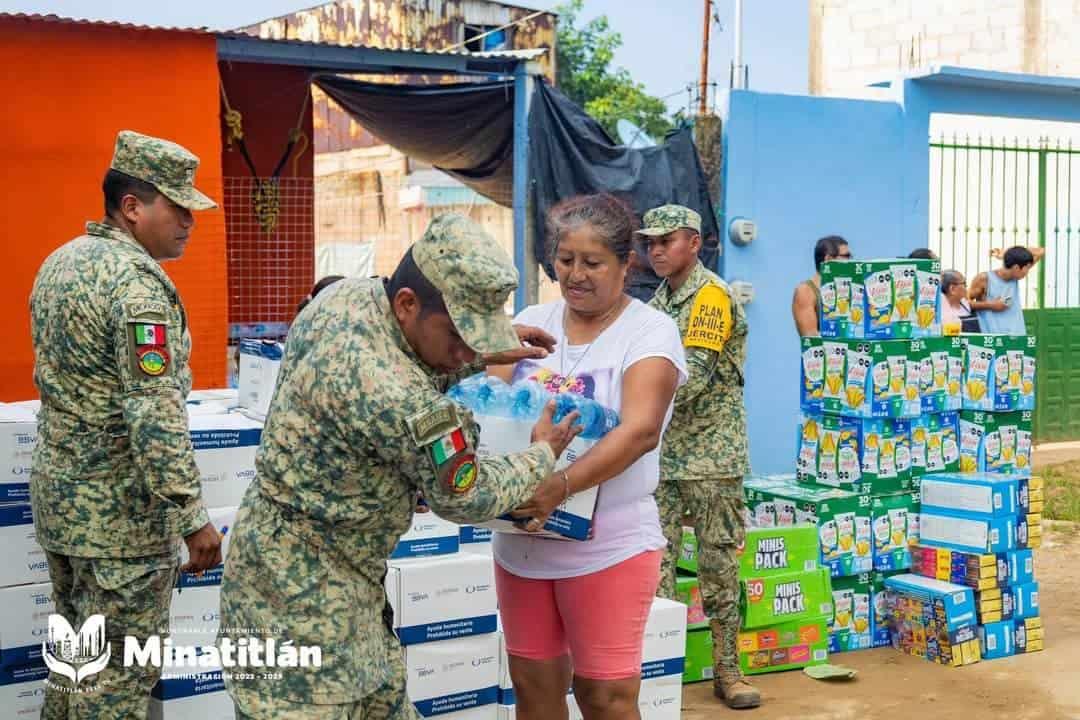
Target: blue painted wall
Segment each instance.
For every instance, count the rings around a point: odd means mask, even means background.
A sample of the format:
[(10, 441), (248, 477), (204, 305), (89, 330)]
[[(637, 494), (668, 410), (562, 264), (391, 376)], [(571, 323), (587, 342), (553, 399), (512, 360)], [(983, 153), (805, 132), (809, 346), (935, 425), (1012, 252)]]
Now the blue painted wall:
[(927, 243), (928, 213), (929, 129), (932, 112), (1080, 122), (1080, 80), (1009, 74), (942, 67), (926, 77), (902, 80), (893, 86), (895, 101), (879, 102), (733, 91), (728, 99), (724, 135), (724, 228), (733, 217), (748, 217), (758, 224), (758, 239), (747, 248), (725, 244), (720, 270), (727, 280), (752, 282), (757, 296), (748, 307), (750, 325), (746, 392), (753, 473), (794, 472), (795, 428), (798, 417), (799, 351), (790, 306), (795, 285), (813, 274), (812, 244), (821, 236), (838, 233), (848, 239), (857, 258), (901, 256)]

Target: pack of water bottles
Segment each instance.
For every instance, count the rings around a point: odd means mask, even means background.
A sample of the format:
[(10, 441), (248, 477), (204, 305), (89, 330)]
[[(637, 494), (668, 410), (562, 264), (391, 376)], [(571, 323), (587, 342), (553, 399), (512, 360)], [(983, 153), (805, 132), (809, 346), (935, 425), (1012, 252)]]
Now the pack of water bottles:
[[(572, 393), (551, 394), (542, 384), (527, 379), (509, 385), (497, 378), (477, 374), (463, 381), (449, 390), (448, 397), (472, 411), (481, 429), (477, 454), (481, 458), (523, 451), (531, 444), (531, 431), (547, 403), (554, 398), (556, 403), (555, 422), (560, 422), (571, 412), (578, 411), (582, 431), (570, 444), (556, 463), (556, 468), (566, 468), (620, 423), (617, 412), (595, 401)], [(543, 529), (535, 535), (557, 539), (586, 540), (592, 536), (592, 520), (598, 493), (598, 486), (570, 496), (548, 519)], [(508, 515), (483, 525), (499, 532), (522, 533), (521, 525)]]

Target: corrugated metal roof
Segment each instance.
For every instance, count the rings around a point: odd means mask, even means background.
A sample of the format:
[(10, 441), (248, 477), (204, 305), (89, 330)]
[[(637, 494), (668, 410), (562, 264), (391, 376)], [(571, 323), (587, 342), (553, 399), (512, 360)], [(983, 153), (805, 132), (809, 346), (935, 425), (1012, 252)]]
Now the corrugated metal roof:
[(439, 51), (388, 48), (298, 40), (294, 39), (284, 40), (264, 39), (252, 34), (233, 31), (213, 31), (206, 27), (180, 27), (147, 25), (115, 21), (67, 17), (53, 14), (12, 13), (0, 12), (0, 19), (14, 19), (70, 25), (81, 25), (143, 31), (163, 31), (205, 34), (223, 38), (238, 38), (276, 45), (292, 45), (307, 47), (327, 46), (332, 47), (353, 47), (407, 54), (446, 55), (495, 60), (499, 59), (534, 60), (548, 51), (544, 48), (484, 52), (474, 53), (463, 50)]

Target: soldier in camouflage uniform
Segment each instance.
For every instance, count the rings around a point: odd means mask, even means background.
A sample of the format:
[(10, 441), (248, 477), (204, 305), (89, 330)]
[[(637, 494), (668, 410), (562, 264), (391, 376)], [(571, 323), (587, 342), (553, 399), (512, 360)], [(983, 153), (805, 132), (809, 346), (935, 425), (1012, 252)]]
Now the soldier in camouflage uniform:
[(118, 135), (112, 163), (103, 183), (106, 215), (102, 222), (88, 222), (87, 232), (48, 256), (36, 278), (30, 301), (36, 384), (42, 401), (30, 485), (37, 539), (46, 552), (56, 609), (76, 630), (92, 614), (103, 614), (112, 652), (108, 667), (79, 685), (80, 694), (70, 694), (70, 682), (53, 671), (47, 688), (43, 717), (53, 720), (146, 718), (151, 690), (161, 671), (153, 667), (123, 667), (123, 637), (167, 633), (171, 592), (177, 576), (180, 537), (187, 543), (191, 559), (182, 570), (200, 572), (220, 563), (220, 542), (203, 506), (198, 472), (188, 431), (185, 399), (191, 388), (190, 341), (186, 317), (176, 287), (158, 263), (181, 256), (194, 222), (192, 211), (216, 206), (192, 185), (199, 158), (174, 143), (126, 131)]
[(502, 310), (518, 279), (510, 259), (484, 231), (463, 216), (447, 215), (435, 219), (389, 279), (345, 279), (324, 290), (293, 323), (257, 458), (257, 477), (248, 490), (235, 523), (222, 586), (222, 636), (237, 642), (246, 634), (322, 648), (322, 667), (280, 668), (282, 679), (225, 680), (240, 719), (411, 720), (419, 716), (405, 695), (405, 673), (399, 644), (393, 633), (383, 587), (387, 557), (410, 524), (418, 492), (439, 516), (463, 523), (486, 521), (517, 507), (541, 492), (563, 494), (563, 480), (552, 475), (555, 461), (575, 433), (568, 420), (553, 426), (551, 405), (533, 431), (534, 444), (517, 454), (480, 460), (474, 455), (479, 433), (470, 413), (442, 395), (449, 384), (483, 369), (484, 364), (508, 364), (547, 353), (542, 347), (523, 347), (522, 339), (551, 348), (554, 339), (533, 328), (513, 328)]
[(759, 693), (741, 677), (737, 652), (737, 635), (740, 623), (737, 550), (744, 540), (742, 478), (749, 468), (743, 388), (743, 368), (748, 327), (745, 312), (726, 284), (699, 261), (701, 220), (697, 212), (681, 206), (668, 205), (646, 212), (641, 232), (649, 241), (649, 257), (657, 275), (665, 280), (649, 304), (675, 318), (685, 342), (690, 380), (676, 393), (674, 413), (663, 440), (660, 483), (656, 495), (662, 521), (670, 545), (662, 567), (660, 594), (675, 599), (676, 562), (687, 512), (698, 540), (698, 574), (705, 613), (710, 617), (714, 641), (714, 693), (732, 708), (751, 708), (760, 705)]

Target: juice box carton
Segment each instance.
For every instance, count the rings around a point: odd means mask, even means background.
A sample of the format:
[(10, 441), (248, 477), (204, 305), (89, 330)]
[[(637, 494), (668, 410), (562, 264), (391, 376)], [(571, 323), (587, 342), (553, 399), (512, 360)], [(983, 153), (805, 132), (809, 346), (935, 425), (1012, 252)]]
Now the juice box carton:
[(826, 415), (805, 415), (800, 423), (797, 441), (799, 450), (796, 465), (796, 477), (800, 483), (834, 487), (862, 494), (894, 492), (912, 488), (910, 438), (908, 421), (899, 419), (860, 419)]
[(945, 548), (921, 544), (912, 549), (912, 571), (922, 576), (966, 586), (978, 591), (1004, 587), (1009, 582), (1009, 553), (978, 553), (957, 551)]
[(921, 368), (921, 353), (912, 354), (910, 341), (898, 341), (822, 340), (825, 358), (825, 383), (822, 406), (824, 412), (828, 414), (867, 418), (885, 417), (898, 418), (918, 417), (921, 413), (919, 383)]
[(794, 525), (808, 524), (816, 526), (821, 550), (820, 563), (834, 576), (845, 576), (872, 570), (872, 541), (870, 511), (871, 497), (841, 490), (796, 484), (793, 480), (784, 485), (750, 478), (743, 485), (751, 527), (786, 527)]
[(965, 334), (960, 337), (964, 347), (964, 364), (962, 386), (962, 409), (991, 411), (995, 409), (996, 392), (997, 381), (995, 376), (998, 371), (1008, 372), (1006, 336), (986, 334)]
[(994, 379), (993, 410), (1000, 411), (1033, 410), (1035, 399), (1036, 356), (1037, 342), (1035, 336), (993, 336), (995, 340)]
[(1031, 435), (1032, 411), (1001, 412), (961, 411), (959, 420), (960, 440), (960, 472), (989, 472), (1002, 473), (1029, 472), (1031, 460)]
[(739, 577), (764, 577), (770, 575), (781, 575), (793, 572), (813, 571), (819, 569), (820, 549), (817, 526), (808, 524), (789, 527), (753, 528), (747, 529), (744, 547), (739, 557), (740, 562)]
[(690, 574), (696, 575), (698, 570), (698, 560), (697, 549), (698, 547), (695, 530), (690, 527), (684, 527), (676, 565), (678, 570)]
[(807, 620), (811, 618), (831, 616), (833, 611), (829, 572), (823, 568), (813, 571), (789, 573), (782, 575), (751, 576), (740, 581), (743, 598), (743, 627), (748, 630), (786, 623)]
[(797, 622), (791, 622), (755, 630), (744, 630), (738, 634), (738, 647), (741, 669), (744, 675), (754, 675), (800, 668), (827, 663), (828, 652), (827, 618), (823, 617), (815, 617)]
[(1018, 480), (1018, 504), (1022, 513), (1042, 513), (1044, 509), (1044, 479), (1040, 476), (1027, 476), (1019, 475)]
[(1016, 518), (1008, 517), (963, 518), (929, 509), (923, 509), (920, 515), (920, 525), (919, 530), (921, 541), (928, 545), (954, 550), (979, 554), (994, 553), (1002, 553), (1015, 549), (1016, 539)]
[(876, 571), (871, 574), (871, 616), (872, 648), (887, 647), (891, 645), (889, 626), (889, 614), (887, 609), (885, 580), (890, 577), (906, 573), (906, 569), (901, 571), (881, 572)]
[(687, 629), (697, 629), (708, 627), (709, 621), (704, 612), (699, 582), (696, 577), (680, 575), (676, 580), (676, 600), (687, 606)]
[(873, 647), (872, 608), (872, 584), (871, 573), (863, 573), (856, 576), (832, 579), (832, 584), (834, 612), (829, 625), (829, 653), (867, 649)]
[(1035, 582), (1018, 585), (1012, 588), (1015, 603), (1014, 610), (1014, 617), (1017, 619), (1026, 619), (1036, 617), (1040, 615), (1039, 601), (1039, 583)]
[(709, 627), (698, 629), (688, 630), (687, 634), (686, 651), (683, 678), (683, 683), (688, 684), (714, 679), (713, 650), (713, 639)]
[(921, 484), (921, 497), (922, 507), (962, 517), (1013, 516), (1018, 513), (1017, 492), (1018, 481), (1014, 476), (986, 473), (929, 474), (923, 478)]
[(861, 285), (863, 301), (863, 337), (879, 339), (906, 339), (916, 337), (933, 337), (941, 335), (940, 311), (940, 261), (912, 259), (884, 259), (853, 262), (854, 277), (851, 281), (852, 286)]
[(923, 413), (937, 413), (960, 410), (962, 406), (962, 396), (961, 387), (963, 379), (964, 342), (961, 337), (944, 337), (922, 338), (911, 341), (913, 354), (921, 355), (920, 374), (920, 388), (921, 404)]
[(1044, 629), (1041, 617), (1014, 620), (1014, 645), (1016, 654), (1035, 652), (1043, 650)]
[(821, 315), (819, 324), (821, 336), (833, 338), (862, 338), (864, 333), (864, 296), (862, 283), (855, 281), (855, 264), (849, 261), (837, 261), (824, 262), (821, 272)]
[(873, 496), (871, 507), (871, 519), (874, 538), (873, 563), (876, 571), (890, 571), (911, 568), (911, 548), (919, 542), (920, 531), (919, 514), (919, 491), (909, 491), (896, 494)]
[(803, 412), (817, 414), (822, 413), (822, 401), (824, 390), (824, 350), (821, 338), (817, 337), (804, 337), (801, 341), (801, 352), (800, 405)]
[(910, 420), (911, 470), (913, 478), (919, 478), (929, 473), (958, 472), (960, 468), (959, 414), (955, 411), (935, 414), (924, 414), (917, 418)]
[(1001, 621), (978, 625), (978, 635), (983, 659), (997, 659), (1014, 655), (1015, 633), (1014, 624), (1010, 621)]

